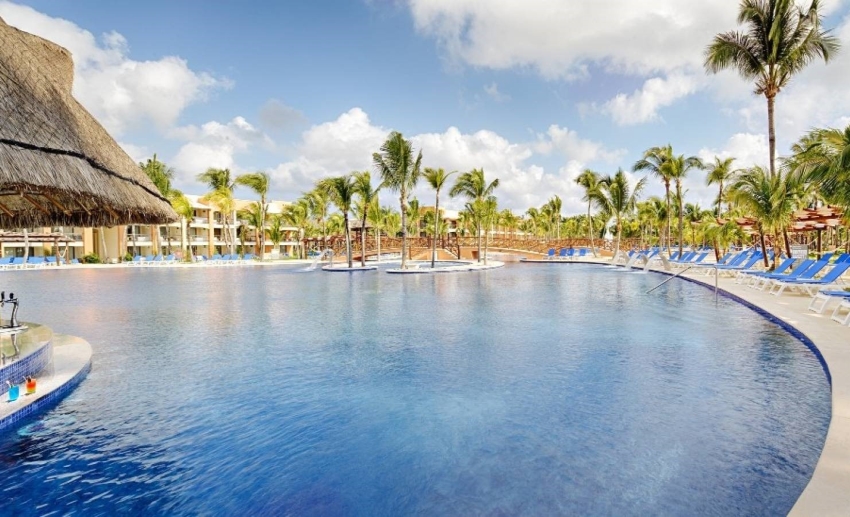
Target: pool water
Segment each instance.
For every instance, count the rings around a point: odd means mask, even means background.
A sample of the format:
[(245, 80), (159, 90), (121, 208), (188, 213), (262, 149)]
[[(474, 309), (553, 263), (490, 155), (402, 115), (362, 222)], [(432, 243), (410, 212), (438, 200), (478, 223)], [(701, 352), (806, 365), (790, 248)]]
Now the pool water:
[(819, 362), (805, 345), (752, 311), (692, 283), (674, 279), (650, 295), (644, 293), (665, 278), (659, 275), (627, 273), (589, 265), (519, 265), (489, 271), (448, 275), (331, 274), (282, 268), (122, 269), (18, 272), (3, 276), (4, 289), (22, 293), (21, 319), (42, 321), (56, 331), (85, 337), (95, 347), (94, 367), (88, 379), (55, 409), (0, 434), (0, 507), (5, 515), (657, 515), (780, 515), (788, 512), (810, 478), (824, 441), (830, 415), (830, 388)]

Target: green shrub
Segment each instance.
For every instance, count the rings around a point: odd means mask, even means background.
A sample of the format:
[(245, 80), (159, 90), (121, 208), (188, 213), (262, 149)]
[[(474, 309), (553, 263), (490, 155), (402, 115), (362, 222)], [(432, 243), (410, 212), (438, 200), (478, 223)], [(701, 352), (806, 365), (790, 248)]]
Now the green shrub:
[(83, 263), (90, 264), (97, 264), (101, 263), (101, 259), (100, 258), (97, 254), (94, 253), (90, 253), (83, 256), (80, 261)]
[(123, 258), (124, 262), (132, 262), (133, 258), (133, 255), (129, 252), (125, 254), (125, 255)]

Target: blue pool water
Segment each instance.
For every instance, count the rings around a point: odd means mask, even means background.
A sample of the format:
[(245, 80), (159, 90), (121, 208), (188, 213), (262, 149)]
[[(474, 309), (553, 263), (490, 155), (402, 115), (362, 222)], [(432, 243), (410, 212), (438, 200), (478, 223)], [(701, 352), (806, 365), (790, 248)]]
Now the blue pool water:
[(127, 269), (23, 272), (2, 275), (4, 288), (21, 294), (23, 319), (37, 319), (61, 332), (87, 337), (95, 349), (93, 372), (74, 393), (50, 411), (0, 435), (0, 513), (7, 515), (616, 515), (779, 515), (787, 513), (808, 481), (822, 447), (830, 415), (829, 385), (818, 361), (803, 344), (747, 308), (722, 298), (716, 307), (711, 290), (676, 279), (649, 295), (644, 292), (664, 278), (654, 274), (631, 274), (589, 265), (512, 265), (493, 271), (449, 275), (399, 276), (379, 272), (354, 275), (294, 272), (292, 268)]

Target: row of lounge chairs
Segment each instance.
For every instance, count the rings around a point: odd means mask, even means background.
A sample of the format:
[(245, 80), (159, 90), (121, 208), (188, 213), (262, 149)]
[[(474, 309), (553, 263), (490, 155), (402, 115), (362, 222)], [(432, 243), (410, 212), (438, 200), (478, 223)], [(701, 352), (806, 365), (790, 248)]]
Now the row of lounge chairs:
[(571, 260), (575, 258), (582, 258), (587, 257), (588, 249), (584, 248), (560, 248), (557, 254), (555, 248), (549, 248), (547, 255), (548, 260)]
[(179, 263), (175, 255), (171, 254), (164, 256), (159, 254), (157, 255), (149, 255), (145, 256), (137, 255), (132, 260), (125, 265), (138, 267), (141, 266), (147, 267), (152, 266), (164, 266), (175, 265)]
[(215, 266), (247, 265), (253, 263), (257, 258), (254, 254), (248, 253), (241, 257), (237, 254), (214, 255), (208, 259), (205, 255), (199, 255), (195, 257), (195, 263), (199, 264)]
[[(249, 264), (257, 257), (249, 253), (242, 256), (236, 254), (214, 255), (208, 259), (205, 255), (201, 255), (195, 256), (193, 262), (197, 264), (214, 265), (232, 265)], [(138, 256), (134, 257), (132, 261), (126, 264), (130, 266), (163, 266), (176, 265), (181, 263), (173, 254), (165, 256), (159, 255)]]
[[(50, 266), (55, 266), (57, 262), (56, 256), (29, 256), (25, 262), (23, 257), (8, 257), (0, 258), (0, 270), (10, 270), (33, 269), (37, 269)], [(78, 259), (73, 259), (69, 264), (79, 264)], [(68, 263), (64, 259), (60, 259), (60, 264), (64, 265)]]

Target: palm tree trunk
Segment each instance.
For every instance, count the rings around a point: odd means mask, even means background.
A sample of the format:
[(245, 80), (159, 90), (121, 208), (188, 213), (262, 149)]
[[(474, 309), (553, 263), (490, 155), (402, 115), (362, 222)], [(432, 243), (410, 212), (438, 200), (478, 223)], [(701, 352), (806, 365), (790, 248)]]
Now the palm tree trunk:
[(28, 260), (29, 256), (29, 235), (28, 230), (26, 227), (22, 230), (24, 242), (24, 251), (23, 260), (25, 264)]
[(791, 257), (790, 242), (789, 236), (787, 231), (787, 227), (783, 227), (783, 235), (786, 253), (789, 258)]
[(764, 233), (761, 227), (759, 229), (759, 234), (760, 242), (763, 254), (763, 259), (764, 265), (766, 269), (769, 267), (769, 263), (767, 253)]
[(363, 213), (364, 213), (362, 220), (361, 227), (361, 266), (365, 268), (366, 262), (366, 229), (367, 215), (367, 211), (364, 207)]
[(723, 187), (723, 183), (721, 180), (719, 183), (719, 194), (717, 208), (717, 217), (720, 217), (722, 210), (722, 201)]
[(769, 167), (771, 178), (773, 178), (775, 174), (775, 152), (776, 142), (774, 118), (775, 100), (775, 93), (768, 92), (766, 93), (768, 108), (768, 118), (769, 140)]
[(614, 260), (618, 256), (620, 250), (621, 236), (622, 231), (620, 218), (618, 213), (616, 220), (617, 236), (616, 245), (614, 253)]
[(676, 189), (677, 195), (679, 202), (678, 219), (678, 223), (679, 257), (683, 256), (682, 255), (683, 249), (683, 222), (684, 218), (683, 209), (683, 200), (681, 194), (681, 182), (677, 178), (676, 185)]
[(476, 225), (477, 237), (477, 246), (478, 262), (480, 263), (482, 260), (481, 232), (482, 228), (482, 222), (479, 214), (478, 219), (478, 224)]
[(406, 269), (407, 263), (407, 234), (406, 213), (407, 209), (406, 202), (406, 189), (402, 188), (400, 193), (401, 221), (402, 243), (401, 269)]
[(588, 232), (590, 241), (592, 254), (595, 259), (597, 257), (593, 237), (593, 222), (591, 214), (591, 203), (589, 200), (588, 205), (588, 218), (589, 228)]
[(437, 239), (439, 231), (440, 214), (439, 209), (439, 189), (436, 189), (435, 208), (435, 215), (434, 219), (435, 221), (433, 238), (432, 247), (432, 253), (431, 268), (434, 270), (435, 266), (437, 251), (436, 253), (437, 243)]
[(345, 232), (346, 246), (346, 250), (348, 267), (350, 270), (353, 266), (352, 261), (351, 241), (350, 234), (349, 222), (347, 210), (344, 215)]
[(377, 255), (376, 259), (378, 263), (380, 263), (381, 247), (381, 231), (380, 229), (377, 225), (375, 229), (376, 243), (376, 251)]
[(665, 182), (666, 204), (666, 208), (667, 212), (666, 221), (667, 222), (666, 229), (667, 247), (668, 256), (670, 255), (671, 241), (671, 226), (670, 197), (670, 193), (669, 182)]

